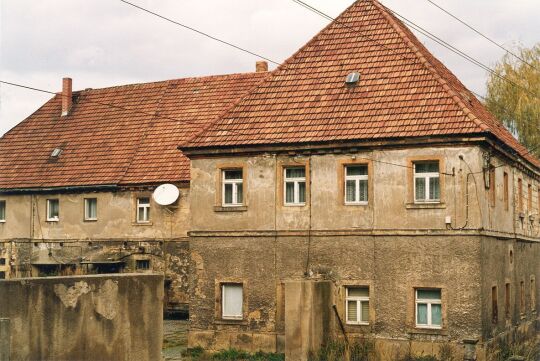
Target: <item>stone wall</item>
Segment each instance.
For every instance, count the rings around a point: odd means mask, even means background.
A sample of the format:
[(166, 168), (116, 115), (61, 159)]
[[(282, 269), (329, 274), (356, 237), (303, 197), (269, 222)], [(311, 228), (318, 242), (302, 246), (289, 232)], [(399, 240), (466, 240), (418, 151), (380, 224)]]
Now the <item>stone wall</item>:
[(98, 360), (153, 361), (161, 359), (161, 354), (163, 323), (162, 318), (163, 286), (163, 275), (138, 275), (126, 274), (119, 275), (67, 277), (33, 278), (0, 281), (0, 318), (9, 318), (11, 322), (11, 360)]

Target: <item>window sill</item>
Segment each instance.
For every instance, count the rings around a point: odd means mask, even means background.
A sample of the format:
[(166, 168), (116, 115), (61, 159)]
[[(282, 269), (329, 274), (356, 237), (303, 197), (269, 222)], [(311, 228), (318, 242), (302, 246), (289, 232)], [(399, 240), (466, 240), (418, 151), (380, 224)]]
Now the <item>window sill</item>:
[(247, 320), (243, 319), (236, 319), (230, 318), (232, 319), (225, 319), (221, 318), (215, 320), (215, 323), (221, 325), (246, 325), (248, 324)]
[(442, 328), (438, 328), (420, 327), (414, 327), (416, 328), (409, 329), (408, 332), (410, 334), (434, 335), (446, 335), (448, 334), (446, 330)]
[(214, 206), (214, 211), (217, 212), (243, 212), (247, 211), (247, 206)]
[(154, 224), (151, 222), (133, 222), (132, 225), (135, 226), (151, 226)]
[(298, 204), (283, 204), (283, 206), (289, 208), (289, 207), (292, 208), (296, 208), (305, 207), (306, 205), (305, 203), (302, 203)]
[(85, 219), (82, 221), (87, 222), (96, 222), (99, 220), (95, 219)]
[(0, 225), (2, 223), (6, 223), (6, 220), (0, 220)]
[(445, 209), (447, 204), (443, 203), (438, 203), (432, 202), (434, 203), (407, 203), (406, 205), (406, 209)]
[(55, 223), (59, 222), (59, 219), (47, 219), (46, 222)]
[(344, 203), (344, 206), (348, 207), (350, 206), (354, 207), (355, 206), (365, 207), (369, 205), (368, 202), (364, 202), (366, 203)]

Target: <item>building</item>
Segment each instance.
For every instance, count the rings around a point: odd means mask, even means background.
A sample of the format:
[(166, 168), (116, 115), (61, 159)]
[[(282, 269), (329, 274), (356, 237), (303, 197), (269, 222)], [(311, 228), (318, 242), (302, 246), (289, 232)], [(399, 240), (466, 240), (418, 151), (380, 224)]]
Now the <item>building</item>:
[(223, 116), (180, 149), (191, 159), (191, 216), (190, 247), (192, 256), (189, 345), (212, 349), (235, 348), (285, 352), (289, 360), (303, 360), (330, 337), (373, 337), (381, 359), (395, 360), (400, 352), (435, 353), (445, 343), (465, 358), (487, 359), (493, 339), (517, 329), (524, 334), (534, 333), (538, 324), (540, 257), (540, 164), (483, 106), (447, 68), (433, 56), (404, 25), (376, 0), (358, 1), (301, 48)]
[[(72, 92), (72, 83), (70, 78), (63, 79), (63, 91), (52, 98), (33, 114), (0, 138), (0, 276), (7, 278), (82, 273), (109, 273), (152, 270), (164, 272), (166, 276), (166, 300), (172, 309), (185, 308), (188, 302), (187, 285), (189, 255), (187, 237), (190, 221), (189, 161), (176, 147), (209, 123), (268, 74), (266, 63), (258, 63), (259, 72), (172, 80)], [(172, 183), (180, 189), (180, 199), (169, 207), (158, 206), (152, 198), (153, 190), (162, 183)]]

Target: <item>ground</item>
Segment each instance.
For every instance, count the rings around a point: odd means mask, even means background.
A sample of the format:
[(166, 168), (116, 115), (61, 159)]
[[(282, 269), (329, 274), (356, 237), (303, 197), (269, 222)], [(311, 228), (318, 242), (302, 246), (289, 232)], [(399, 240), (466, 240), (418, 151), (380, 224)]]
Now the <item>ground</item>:
[(164, 320), (164, 330), (163, 351), (164, 361), (178, 361), (182, 360), (181, 353), (186, 349), (187, 345), (187, 338), (188, 320)]

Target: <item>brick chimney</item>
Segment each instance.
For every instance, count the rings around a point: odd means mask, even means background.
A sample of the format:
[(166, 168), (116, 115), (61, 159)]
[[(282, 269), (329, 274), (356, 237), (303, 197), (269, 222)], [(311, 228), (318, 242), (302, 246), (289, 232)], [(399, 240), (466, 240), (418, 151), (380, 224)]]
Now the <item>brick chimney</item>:
[(268, 65), (267, 61), (257, 61), (256, 64), (256, 72), (267, 72), (268, 70)]
[(63, 78), (62, 85), (62, 111), (61, 116), (67, 116), (72, 106), (72, 80), (73, 79), (65, 77), (67, 78)]

